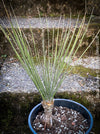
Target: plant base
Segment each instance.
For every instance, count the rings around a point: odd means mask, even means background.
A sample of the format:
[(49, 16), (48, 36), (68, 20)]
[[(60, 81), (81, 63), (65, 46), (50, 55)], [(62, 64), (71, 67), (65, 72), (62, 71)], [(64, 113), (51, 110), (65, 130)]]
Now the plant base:
[[(85, 134), (89, 134), (90, 130), (91, 131), (93, 124), (93, 119), (91, 113), (86, 109), (88, 108), (86, 108), (82, 105), (74, 101), (65, 99), (55, 99), (54, 102), (54, 106), (63, 107), (69, 108), (71, 111), (71, 109), (76, 111), (81, 114), (81, 117), (82, 115), (85, 119), (83, 120), (83, 124), (87, 119), (88, 128), (85, 133)], [(38, 132), (37, 133), (33, 127), (35, 126), (35, 127), (37, 126), (33, 125), (33, 123), (35, 120), (37, 115), (39, 114), (41, 115), (42, 110), (43, 112), (43, 108), (41, 104), (41, 103), (39, 104), (33, 108), (29, 115), (28, 121), (29, 125), (30, 128), (33, 133), (34, 134), (39, 134), (39, 131), (41, 134), (40, 129), (42, 126), (40, 123), (40, 120), (38, 123), (40, 124)], [(59, 120), (59, 116), (61, 115), (57, 114), (58, 118), (54, 118), (55, 121), (57, 121), (56, 125), (57, 123), (58, 125), (60, 118)], [(75, 125), (76, 121), (74, 120), (72, 121), (71, 119), (71, 124), (74, 128), (76, 124)], [(71, 117), (75, 117), (75, 113), (73, 112), (71, 113), (73, 113)], [(82, 127), (83, 127), (85, 126), (80, 126), (81, 127), (80, 129), (82, 129)], [(53, 127), (55, 124), (56, 123), (53, 123)], [(69, 121), (67, 119), (65, 120)], [(77, 132), (79, 131), (78, 129)], [(69, 117), (65, 117), (67, 118)], [(82, 125), (81, 123), (80, 125)], [(64, 120), (64, 117), (63, 118)], [(77, 121), (77, 118), (76, 119)], [(69, 120), (70, 122), (70, 119)], [(44, 130), (44, 127), (43, 128)]]

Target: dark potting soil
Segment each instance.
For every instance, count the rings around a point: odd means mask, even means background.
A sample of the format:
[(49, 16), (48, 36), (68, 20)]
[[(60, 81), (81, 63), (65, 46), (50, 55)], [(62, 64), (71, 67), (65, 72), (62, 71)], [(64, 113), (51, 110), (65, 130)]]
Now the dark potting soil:
[(86, 134), (84, 133), (88, 130), (89, 126), (87, 120), (88, 119), (86, 119), (78, 112), (74, 110), (70, 109), (69, 109), (65, 107), (59, 106), (61, 107), (54, 107), (53, 112), (53, 118), (54, 116), (53, 122), (53, 126), (50, 128), (46, 128), (45, 130), (44, 125), (42, 121), (42, 118), (44, 113), (43, 112), (39, 112), (37, 116), (36, 117), (36, 118), (32, 124), (33, 129), (39, 134)]

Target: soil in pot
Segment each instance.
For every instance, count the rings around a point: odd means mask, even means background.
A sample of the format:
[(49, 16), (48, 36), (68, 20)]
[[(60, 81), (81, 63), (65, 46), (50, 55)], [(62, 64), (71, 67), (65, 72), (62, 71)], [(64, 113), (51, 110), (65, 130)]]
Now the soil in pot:
[(89, 126), (87, 120), (88, 119), (86, 119), (78, 112), (74, 110), (64, 107), (60, 106), (60, 107), (55, 106), (53, 109), (53, 124), (52, 128), (44, 128), (44, 125), (42, 119), (44, 113), (43, 111), (38, 113), (38, 115), (37, 115), (35, 120), (32, 122), (32, 126), (35, 131), (39, 134), (86, 134), (84, 133), (88, 130)]

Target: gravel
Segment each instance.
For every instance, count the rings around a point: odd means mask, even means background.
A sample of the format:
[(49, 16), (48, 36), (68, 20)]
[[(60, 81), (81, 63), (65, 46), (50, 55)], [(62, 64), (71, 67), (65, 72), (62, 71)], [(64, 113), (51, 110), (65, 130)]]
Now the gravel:
[(32, 123), (32, 126), (35, 131), (39, 134), (66, 134), (85, 134), (85, 133), (89, 128), (88, 120), (82, 116), (79, 112), (75, 111), (75, 110), (60, 106), (59, 107), (55, 106), (53, 110), (52, 116), (53, 120), (53, 126), (50, 128), (48, 127), (44, 129), (44, 112), (42, 111), (39, 112), (35, 119)]
[[(24, 92), (28, 93), (33, 92), (38, 92), (35, 86), (32, 81), (29, 77), (26, 72), (20, 64), (19, 62), (15, 62), (7, 63), (5, 61), (1, 69), (0, 82), (0, 92)], [(88, 91), (95, 91), (93, 90), (99, 91), (99, 81), (100, 79), (96, 77), (88, 76), (87, 78), (83, 77), (80, 76), (76, 74), (74, 74), (70, 75), (66, 76), (66, 77), (58, 91), (59, 92), (69, 91), (73, 92)], [(41, 67), (37, 66), (38, 71), (42, 72), (41, 71), (40, 68)]]

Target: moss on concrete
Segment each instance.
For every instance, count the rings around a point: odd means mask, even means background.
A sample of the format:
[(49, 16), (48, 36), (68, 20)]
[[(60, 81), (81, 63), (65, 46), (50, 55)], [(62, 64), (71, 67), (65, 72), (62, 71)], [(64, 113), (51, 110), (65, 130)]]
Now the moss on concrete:
[[(9, 0), (9, 1), (6, 0), (4, 1), (6, 6), (8, 10), (11, 10), (11, 6), (10, 6), (11, 4), (17, 16), (24, 16), (22, 15), (29, 16), (34, 16), (34, 17), (38, 16), (38, 13), (37, 8), (39, 8), (40, 13), (43, 17), (46, 13), (49, 17), (51, 13), (52, 14), (55, 14), (57, 16), (60, 14), (69, 14), (70, 12), (70, 10), (73, 14), (77, 14), (78, 11), (83, 12), (84, 10), (84, 0), (81, 1), (79, 0), (74, 1), (70, 0), (58, 0), (52, 1), (54, 0), (47, 0), (49, 1), (45, 0), (42, 1), (38, 0), (25, 0), (21, 1), (23, 0), (17, 0), (19, 1), (13, 0), (14, 1)], [(2, 1), (0, 1), (0, 6), (1, 4), (0, 11), (0, 17), (5, 16), (6, 16), (6, 15)], [(71, 9), (72, 7), (72, 11)]]
[(19, 134), (19, 133), (21, 134), (25, 133), (26, 134), (31, 134), (31, 133), (28, 127), (27, 121), (30, 110), (37, 104), (41, 101), (41, 99), (40, 95), (36, 94), (32, 93), (34, 94), (21, 94), (5, 93), (1, 93), (0, 96), (0, 127), (1, 125), (0, 130), (0, 132), (6, 134), (11, 134), (9, 133), (16, 134), (14, 133)]
[[(97, 77), (97, 74), (99, 78), (100, 76), (100, 70), (87, 68), (80, 65), (72, 67), (73, 68), (71, 72), (73, 74), (78, 74), (83, 77), (87, 77), (89, 75), (94, 76), (92, 77)], [(71, 67), (71, 66), (70, 65), (70, 67)], [(88, 75), (87, 76), (87, 74), (88, 74)]]
[(82, 104), (88, 108), (90, 105), (91, 107), (91, 103), (88, 103), (90, 102), (86, 99), (85, 95), (85, 91), (84, 93), (80, 92), (73, 93), (71, 92), (63, 92), (61, 93), (57, 93), (55, 96), (55, 98), (62, 98), (69, 99), (73, 100)]

